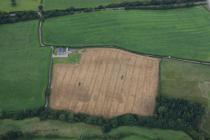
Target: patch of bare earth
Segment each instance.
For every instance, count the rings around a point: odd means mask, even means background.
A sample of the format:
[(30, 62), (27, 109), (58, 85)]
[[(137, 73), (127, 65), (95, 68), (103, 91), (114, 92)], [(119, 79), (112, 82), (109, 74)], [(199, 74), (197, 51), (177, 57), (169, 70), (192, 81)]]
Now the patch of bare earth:
[(159, 74), (159, 59), (137, 55), (117, 49), (99, 48), (92, 49), (87, 49), (82, 54), (80, 62), (77, 64), (54, 64), (52, 84), (52, 92), (50, 98), (50, 107), (59, 110), (70, 110), (76, 112), (80, 112), (107, 117), (111, 117), (127, 113), (131, 113), (148, 116), (153, 114), (155, 103), (155, 98), (157, 93)]

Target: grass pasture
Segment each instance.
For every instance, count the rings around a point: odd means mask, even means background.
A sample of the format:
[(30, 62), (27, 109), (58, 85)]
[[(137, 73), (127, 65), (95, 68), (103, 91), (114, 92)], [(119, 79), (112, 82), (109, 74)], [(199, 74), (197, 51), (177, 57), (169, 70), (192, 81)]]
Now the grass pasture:
[[(192, 140), (190, 137), (183, 132), (179, 131), (169, 130), (156, 129), (152, 129), (141, 127), (133, 127), (125, 126), (114, 129), (109, 133), (107, 134), (103, 134), (100, 128), (92, 125), (89, 125), (81, 123), (72, 123), (74, 124), (57, 121), (49, 120), (41, 121), (37, 118), (30, 118), (32, 119), (19, 120), (21, 121), (13, 120), (0, 120), (0, 135), (12, 130), (15, 131), (20, 130), (18, 131), (22, 131), (25, 133), (32, 133), (36, 134), (36, 137), (32, 140), (68, 140), (66, 139), (76, 140), (81, 139), (81, 137), (88, 139), (95, 140), (104, 140), (105, 136), (110, 138), (111, 139), (114, 137), (119, 137), (119, 140), (154, 140), (158, 139), (165, 140), (171, 139), (169, 140)], [(46, 136), (54, 136), (54, 138), (50, 138), (46, 138)]]
[(210, 14), (202, 7), (198, 6), (198, 7), (178, 9), (160, 11), (156, 10), (155, 11), (145, 10), (133, 10), (129, 11), (121, 10), (115, 11), (109, 10), (90, 13), (85, 13), (47, 19), (44, 24), (44, 39), (46, 43), (79, 47), (86, 45), (98, 45), (102, 46), (107, 45), (118, 45), (119, 47), (133, 51), (161, 55), (168, 55), (188, 59), (210, 61), (210, 25), (209, 27), (210, 19)]
[(80, 135), (90, 134), (91, 135), (95, 134), (96, 135), (101, 135), (102, 133), (100, 128), (95, 126), (89, 125), (82, 123), (78, 123), (72, 124), (59, 121), (51, 120), (40, 121), (39, 118), (29, 118), (31, 119), (20, 120), (22, 121), (8, 120), (0, 120), (0, 135), (12, 130), (14, 131), (17, 130), (21, 131), (25, 133), (31, 133), (29, 134), (35, 133), (37, 137), (38, 136), (43, 137), (49, 135), (54, 135), (55, 138), (57, 136), (62, 137), (75, 138), (75, 139), (80, 137)]
[(78, 64), (55, 64), (53, 70), (52, 87), (50, 99), (50, 108), (58, 110), (70, 110), (76, 112), (81, 112), (93, 115), (97, 115), (107, 117), (112, 117), (128, 113), (132, 113), (147, 116), (152, 115), (155, 107), (155, 102), (158, 85), (159, 75), (159, 59), (137, 55), (117, 49), (93, 48), (95, 49), (86, 49), (81, 55), (81, 59)]
[(123, 134), (128, 135), (127, 137), (120, 139), (123, 140), (160, 140), (158, 139), (163, 140), (191, 140), (191, 138), (183, 132), (179, 131), (165, 130), (164, 131), (160, 129), (152, 129), (141, 127), (133, 127), (123, 126), (112, 130), (109, 134), (112, 135)]
[(160, 89), (160, 94), (164, 96), (176, 98), (182, 98), (188, 100), (195, 101), (193, 102), (198, 102), (206, 106), (208, 110), (209, 110), (204, 119), (204, 121), (203, 125), (207, 132), (210, 132), (210, 102), (210, 66), (189, 63), (177, 61), (167, 60), (163, 60), (161, 63), (161, 68)]
[[(70, 7), (81, 8), (91, 8), (96, 7), (100, 5), (106, 5), (114, 3), (120, 3), (126, 1), (139, 1), (137, 0), (44, 0), (43, 5), (44, 3), (44, 9), (46, 10), (61, 9), (65, 9)], [(141, 1), (148, 1), (146, 0), (138, 0)]]
[(31, 10), (36, 11), (38, 8), (39, 3), (40, 5), (40, 0), (16, 0), (17, 5), (16, 6), (12, 6), (11, 4), (11, 0), (0, 0), (0, 11), (5, 12), (21, 11), (26, 11)]
[(48, 71), (50, 56), (50, 50), (45, 48), (40, 48), (38, 43), (37, 26), (37, 21), (31, 21), (29, 22), (23, 22), (15, 24), (1, 25), (0, 28), (0, 66), (1, 64), (0, 73), (0, 106), (0, 110), (11, 111), (15, 110), (19, 110), (38, 107), (44, 105), (44, 92), (47, 85)]
[(201, 103), (206, 105), (207, 106), (208, 105), (208, 101), (210, 94), (210, 66), (189, 63), (177, 61), (169, 60), (163, 60), (161, 63), (161, 80), (160, 78), (161, 86), (161, 95), (178, 98), (181, 98)]

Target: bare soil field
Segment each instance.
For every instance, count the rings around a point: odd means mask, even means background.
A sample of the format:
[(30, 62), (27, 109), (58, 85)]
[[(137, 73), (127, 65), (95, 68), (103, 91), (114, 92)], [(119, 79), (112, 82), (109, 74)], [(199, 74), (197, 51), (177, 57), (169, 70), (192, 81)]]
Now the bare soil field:
[(127, 113), (133, 113), (146, 116), (148, 115), (152, 115), (155, 107), (155, 99), (158, 87), (159, 71), (159, 59), (137, 55), (122, 50), (106, 48), (96, 48), (92, 49), (87, 49), (82, 53), (80, 62), (77, 64), (55, 64), (53, 69), (52, 90), (50, 98), (50, 107), (54, 109), (63, 110), (70, 110), (76, 112), (80, 112), (107, 117), (111, 117)]

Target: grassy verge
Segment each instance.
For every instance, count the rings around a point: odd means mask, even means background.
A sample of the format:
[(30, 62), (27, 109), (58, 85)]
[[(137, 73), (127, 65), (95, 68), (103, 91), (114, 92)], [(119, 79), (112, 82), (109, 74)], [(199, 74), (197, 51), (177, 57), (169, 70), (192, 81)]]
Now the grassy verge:
[[(90, 138), (93, 140), (101, 140), (105, 138), (105, 137), (109, 139), (114, 138), (120, 140), (129, 140), (132, 138), (147, 140), (159, 139), (166, 140), (170, 139), (173, 140), (178, 140), (182, 139), (187, 140), (191, 140), (191, 138), (183, 132), (170, 130), (154, 129), (145, 128), (141, 127), (131, 127), (127, 126), (116, 128), (118, 129), (113, 129), (110, 133), (106, 134), (103, 134), (100, 128), (95, 126), (85, 124), (81, 123), (66, 123), (58, 121), (49, 120), (41, 121), (37, 118), (30, 118), (32, 119), (20, 120), (22, 121), (8, 120), (0, 120), (0, 134), (3, 134), (11, 130), (16, 131), (18, 130), (27, 133), (35, 134), (35, 136), (38, 137), (34, 139), (39, 140), (47, 140), (51, 135), (51, 138), (61, 137), (61, 139), (79, 139), (86, 138), (86, 139)], [(47, 136), (48, 138), (45, 137)]]
[(161, 11), (143, 10), (133, 10), (129, 11), (121, 10), (115, 11), (109, 10), (90, 13), (85, 13), (48, 19), (44, 22), (44, 40), (48, 43), (60, 45), (66, 45), (78, 47), (89, 45), (89, 46), (96, 45), (100, 46), (109, 45), (116, 45), (122, 48), (133, 51), (159, 55), (168, 55), (181, 58), (210, 61), (210, 44), (209, 40), (210, 36), (210, 26), (209, 28), (210, 17), (209, 12), (202, 7), (195, 7), (191, 8), (187, 8)]
[[(161, 84), (160, 90), (160, 94), (164, 96), (177, 98), (181, 98), (189, 100), (196, 102), (198, 102), (205, 105), (209, 111), (210, 113), (210, 66), (195, 64), (177, 61), (165, 60), (163, 60), (161, 64), (161, 71), (160, 86)], [(210, 132), (210, 115), (206, 114), (203, 125), (207, 132)]]
[(22, 131), (25, 133), (35, 134), (35, 136), (40, 137), (48, 136), (49, 138), (50, 136), (57, 137), (55, 136), (74, 138), (79, 138), (81, 134), (82, 135), (87, 134), (93, 135), (97, 134), (98, 135), (102, 134), (101, 130), (97, 127), (81, 123), (70, 124), (68, 123), (57, 121), (49, 120), (45, 121), (41, 121), (37, 118), (32, 118), (30, 119), (26, 119), (21, 121), (9, 120), (0, 120), (0, 130), (1, 134), (5, 133), (12, 130), (15, 131), (20, 130), (18, 131)]
[(16, 6), (12, 6), (11, 4), (11, 0), (1, 0), (0, 3), (0, 11), (7, 12), (18, 11), (22, 11), (31, 10), (36, 11), (38, 7), (39, 3), (40, 5), (40, 0), (16, 0)]
[(10, 111), (28, 109), (39, 107), (44, 105), (44, 93), (47, 85), (48, 71), (50, 56), (50, 49), (46, 48), (40, 48), (38, 43), (37, 26), (37, 21), (32, 21), (30, 22), (24, 22), (15, 24), (1, 25), (0, 28), (0, 66), (1, 64), (0, 73), (0, 106), (0, 110)]
[[(127, 0), (44, 0), (44, 9), (46, 10), (61, 9), (65, 9), (70, 7), (81, 8), (88, 8), (86, 7), (91, 8), (96, 7), (100, 5), (106, 5), (114, 3), (120, 3), (125, 1), (129, 1)], [(149, 1), (147, 0), (128, 0), (131, 1)]]

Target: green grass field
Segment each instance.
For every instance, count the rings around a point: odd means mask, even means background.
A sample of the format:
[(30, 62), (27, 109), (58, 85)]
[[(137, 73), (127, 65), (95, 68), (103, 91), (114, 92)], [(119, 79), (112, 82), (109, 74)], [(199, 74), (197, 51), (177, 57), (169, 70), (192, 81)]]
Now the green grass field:
[(16, 130), (22, 131), (25, 133), (35, 133), (37, 137), (38, 136), (43, 137), (49, 135), (54, 135), (54, 137), (59, 136), (61, 137), (78, 138), (82, 135), (86, 134), (95, 135), (102, 135), (101, 129), (99, 129), (99, 127), (89, 125), (81, 123), (77, 123), (73, 124), (67, 123), (64, 122), (51, 120), (41, 121), (37, 118), (30, 118), (32, 119), (27, 119), (19, 121), (11, 120), (0, 120), (0, 134), (3, 134), (9, 131), (13, 130), (14, 131), (18, 131)]
[(0, 0), (0, 11), (6, 12), (19, 11), (24, 11), (31, 10), (36, 11), (38, 8), (39, 3), (40, 5), (40, 0), (16, 0), (17, 5), (16, 6), (12, 6), (11, 4), (11, 0)]
[(23, 22), (15, 24), (1, 25), (0, 28), (0, 66), (1, 64), (0, 73), (0, 110), (10, 111), (26, 109), (38, 107), (44, 105), (44, 92), (46, 88), (48, 80), (48, 72), (50, 56), (50, 49), (44, 48), (40, 48), (38, 43), (37, 26), (37, 21), (32, 21), (28, 22)]
[(60, 9), (65, 9), (70, 7), (83, 8), (90, 8), (95, 7), (101, 5), (106, 5), (114, 3), (120, 3), (126, 1), (149, 1), (147, 0), (44, 0), (44, 8), (45, 10)]
[(126, 137), (121, 139), (122, 140), (170, 140), (191, 140), (191, 138), (187, 135), (184, 133), (180, 131), (166, 130), (156, 129), (152, 129), (140, 127), (132, 127), (124, 126), (116, 129), (114, 129), (108, 134), (111, 135), (120, 135), (120, 134), (124, 135), (128, 134), (127, 135)]
[(132, 137), (136, 139), (132, 139), (133, 140), (155, 140), (157, 139), (166, 140), (170, 139), (171, 140), (192, 140), (189, 136), (182, 132), (178, 131), (168, 130), (156, 129), (152, 129), (140, 127), (125, 127), (127, 126), (116, 128), (118, 129), (113, 129), (110, 133), (106, 134), (103, 134), (100, 128), (92, 125), (89, 125), (81, 123), (74, 123), (74, 124), (51, 120), (41, 121), (37, 118), (31, 118), (33, 119), (28, 119), (19, 121), (11, 120), (0, 120), (0, 135), (12, 130), (15, 131), (16, 130), (22, 131), (25, 133), (33, 133), (37, 136), (36, 140), (47, 140), (49, 139), (43, 137), (48, 136), (59, 137), (75, 140), (81, 139), (81, 137), (86, 138), (91, 137), (91, 140), (101, 140), (106, 136), (110, 137), (110, 139), (114, 137), (119, 137), (119, 140), (130, 140)]
[(90, 13), (85, 13), (48, 19), (44, 22), (44, 36), (45, 42), (60, 45), (62, 44), (72, 46), (97, 45), (103, 46), (104, 44), (113, 45), (118, 45), (119, 47), (134, 51), (162, 55), (169, 55), (182, 58), (210, 61), (210, 25), (209, 27), (210, 19), (210, 14), (202, 7), (192, 7), (194, 8), (168, 10), (160, 11), (138, 10), (126, 11), (122, 10), (114, 11), (110, 10)]
[(208, 105), (208, 100), (210, 96), (210, 66), (189, 63), (177, 61), (169, 60), (163, 60), (161, 63), (161, 71), (160, 86), (161, 95), (178, 98), (182, 98), (198, 102), (203, 104)]
[[(161, 63), (161, 67), (160, 88), (160, 94), (164, 96), (177, 98), (181, 98), (189, 100), (203, 104), (208, 108), (210, 113), (210, 66), (189, 63), (177, 61), (167, 60), (163, 60)], [(206, 113), (206, 115), (203, 125), (204, 123), (204, 127), (209, 133), (210, 131), (210, 115)]]

